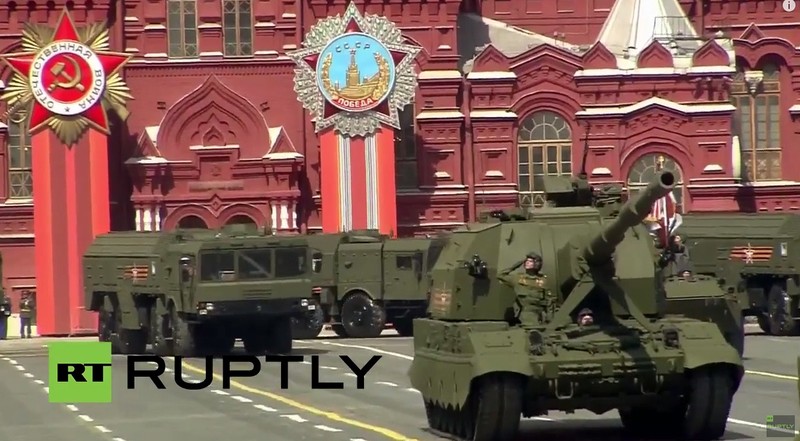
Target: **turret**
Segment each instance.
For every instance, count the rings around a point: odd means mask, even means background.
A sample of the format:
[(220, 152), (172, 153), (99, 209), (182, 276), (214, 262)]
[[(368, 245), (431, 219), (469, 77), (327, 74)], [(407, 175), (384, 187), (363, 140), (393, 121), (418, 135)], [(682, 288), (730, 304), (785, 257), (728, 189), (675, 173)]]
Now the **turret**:
[(609, 260), (617, 247), (623, 240), (626, 230), (640, 224), (649, 214), (654, 203), (671, 192), (675, 184), (675, 175), (668, 171), (664, 171), (640, 193), (623, 205), (617, 217), (609, 222), (601, 231), (593, 237), (584, 250), (583, 255), (587, 263), (591, 265), (601, 265)]

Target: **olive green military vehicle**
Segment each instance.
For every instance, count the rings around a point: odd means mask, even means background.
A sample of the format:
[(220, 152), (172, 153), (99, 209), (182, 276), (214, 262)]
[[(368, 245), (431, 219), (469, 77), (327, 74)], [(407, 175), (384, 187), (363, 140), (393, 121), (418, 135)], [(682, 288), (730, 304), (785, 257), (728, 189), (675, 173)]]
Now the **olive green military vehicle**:
[(114, 232), (98, 236), (83, 256), (86, 309), (98, 312), (99, 341), (111, 341), (115, 352), (138, 353), (145, 351), (147, 342), (152, 344), (154, 352), (161, 355), (222, 355), (232, 350), (236, 338), (241, 338), (248, 353), (288, 353), (292, 349), (291, 318), (306, 314), (310, 306), (311, 278), (311, 251), (303, 237), (280, 237), (258, 232), (219, 232), (208, 230), (180, 230), (172, 232)]
[[(624, 426), (641, 437), (670, 434), (672, 439), (712, 440), (723, 436), (732, 399), (743, 375), (742, 358), (717, 325), (682, 314), (667, 314), (672, 282), (666, 283), (654, 243), (642, 222), (655, 202), (674, 188), (675, 176), (665, 171), (641, 193), (627, 202), (615, 218), (605, 218), (597, 208), (581, 206), (583, 187), (576, 185), (573, 205), (536, 209), (526, 218), (486, 224), (471, 224), (453, 233), (431, 273), (432, 287), (428, 318), (414, 319), (414, 358), (409, 374), (412, 385), (421, 391), (429, 424), (434, 430), (472, 441), (515, 440), (521, 417), (543, 416), (553, 409), (569, 413), (584, 408), (598, 415), (617, 408)], [(543, 263), (538, 287), (525, 282), (532, 277), (523, 272), (513, 287), (502, 281), (513, 263), (528, 254), (539, 254)], [(701, 292), (679, 292), (682, 300), (708, 297), (704, 289), (720, 288), (714, 282), (696, 285)], [(583, 321), (586, 309), (593, 318), (592, 323)]]
[(356, 338), (378, 337), (387, 323), (392, 323), (399, 335), (411, 335), (413, 328), (412, 320), (425, 314), (430, 283), (428, 273), (444, 246), (446, 238), (406, 238), (394, 239), (373, 230), (331, 234), (318, 234), (305, 237), (313, 250), (313, 284), (317, 288), (318, 301), (321, 306), (320, 314), (312, 320), (306, 320), (295, 327), (295, 338), (312, 338), (319, 334), (323, 322), (330, 321), (334, 332), (341, 336)]
[(768, 334), (780, 336), (800, 335), (800, 216), (793, 214), (699, 214), (685, 214), (678, 232), (682, 237), (695, 272), (715, 276), (731, 290), (738, 293), (746, 316), (756, 316), (761, 329)]

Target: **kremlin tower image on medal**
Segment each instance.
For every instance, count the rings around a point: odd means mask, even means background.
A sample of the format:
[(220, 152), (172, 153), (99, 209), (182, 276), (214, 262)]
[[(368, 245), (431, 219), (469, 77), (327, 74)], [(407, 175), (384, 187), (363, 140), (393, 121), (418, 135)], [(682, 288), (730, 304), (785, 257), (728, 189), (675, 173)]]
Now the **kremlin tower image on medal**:
[[(672, 213), (792, 213), (800, 207), (799, 149), (785, 148), (800, 143), (800, 93), (792, 77), (800, 67), (796, 12), (784, 12), (779, 2), (695, 0), (555, 0), (551, 1), (465, 0), (395, 3), (252, 0), (121, 2), (97, 1), (8, 3), (3, 5), (2, 122), (0, 129), (0, 247), (3, 293), (10, 298), (12, 323), (19, 323), (22, 294), (34, 299), (33, 326), (38, 335), (96, 334), (98, 314), (87, 311), (83, 257), (97, 236), (112, 231), (168, 232), (178, 229), (250, 228), (286, 237), (371, 229), (391, 237), (433, 237), (478, 220), (486, 211), (545, 206), (545, 178), (584, 174), (593, 185), (620, 185), (625, 195), (638, 193), (661, 171), (672, 171), (676, 180), (672, 194), (664, 198)], [(124, 276), (135, 279), (148, 272), (149, 262), (132, 262)], [(10, 336), (20, 327), (9, 324)]]

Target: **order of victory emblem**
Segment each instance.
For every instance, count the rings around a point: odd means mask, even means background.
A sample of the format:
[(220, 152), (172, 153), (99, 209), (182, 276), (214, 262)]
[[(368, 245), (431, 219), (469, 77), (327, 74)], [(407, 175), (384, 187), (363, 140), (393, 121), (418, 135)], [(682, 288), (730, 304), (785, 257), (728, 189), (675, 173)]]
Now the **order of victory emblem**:
[(1, 98), (8, 102), (9, 108), (5, 117), (24, 110), (28, 116), (29, 132), (33, 134), (46, 129), (52, 129), (63, 144), (72, 145), (91, 127), (105, 134), (109, 134), (109, 121), (106, 109), (111, 107), (123, 120), (127, 118), (126, 101), (132, 97), (118, 70), (130, 59), (130, 55), (109, 52), (109, 36), (106, 24), (95, 24), (77, 30), (68, 12), (64, 9), (55, 29), (37, 25), (28, 24), (23, 32), (22, 45), (23, 52), (1, 55), (3, 60), (15, 73)]
[(344, 14), (322, 20), (311, 28), (304, 41), (302, 49), (288, 54), (296, 62), (294, 89), (300, 102), (313, 115), (316, 133), (332, 126), (344, 136), (364, 136), (374, 132), (382, 123), (399, 129), (398, 111), (413, 101), (417, 83), (412, 62), (421, 49), (416, 46), (405, 44), (400, 30), (388, 18), (366, 14), (362, 16), (352, 2)]

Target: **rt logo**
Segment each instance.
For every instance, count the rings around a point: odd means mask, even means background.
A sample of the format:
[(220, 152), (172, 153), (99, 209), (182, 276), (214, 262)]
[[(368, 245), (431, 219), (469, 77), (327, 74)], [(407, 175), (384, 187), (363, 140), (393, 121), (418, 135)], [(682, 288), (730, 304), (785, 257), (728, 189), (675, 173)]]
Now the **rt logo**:
[(112, 397), (111, 342), (86, 342), (53, 342), (48, 345), (49, 391), (49, 402), (54, 403), (111, 403)]

